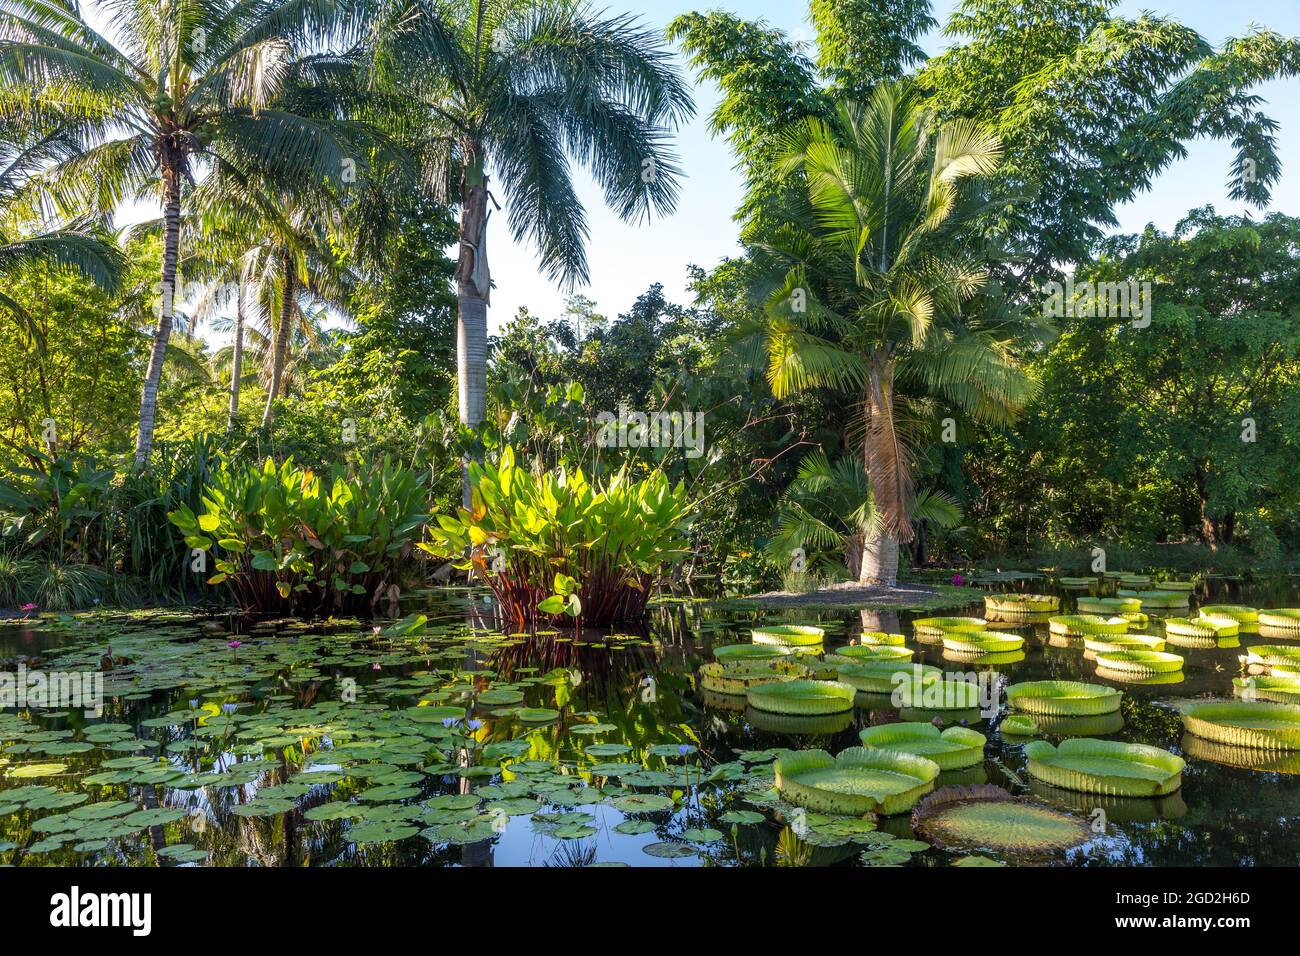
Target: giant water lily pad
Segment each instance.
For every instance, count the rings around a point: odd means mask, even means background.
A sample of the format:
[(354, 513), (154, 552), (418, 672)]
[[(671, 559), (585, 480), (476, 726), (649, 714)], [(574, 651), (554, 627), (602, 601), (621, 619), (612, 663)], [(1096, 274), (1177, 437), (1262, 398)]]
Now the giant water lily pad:
[(806, 750), (783, 755), (775, 763), (776, 788), (785, 800), (814, 811), (860, 816), (867, 813), (896, 814), (908, 811), (920, 796), (932, 789), (941, 768), (934, 761), (908, 753), (852, 747), (834, 757), (823, 750)]
[(749, 706), (759, 710), (781, 714), (800, 715), (819, 715), (837, 713), (852, 710), (856, 693), (855, 687), (847, 683), (832, 681), (815, 681), (803, 679), (761, 684), (747, 688), (746, 696)]
[(979, 785), (968, 787), (946, 787), (923, 798), (912, 811), (912, 827), (921, 837), (933, 845), (944, 849), (960, 851), (980, 850), (999, 854), (1036, 856), (1062, 852), (1087, 842), (1091, 836), (1087, 823), (1080, 818), (1063, 813), (1036, 801), (1015, 798), (1005, 790), (997, 786)]
[(725, 665), (758, 660), (772, 660), (791, 656), (794, 652), (791, 648), (780, 644), (737, 644), (714, 647), (714, 655), (716, 660)]
[(1145, 650), (1102, 651), (1096, 654), (1097, 665), (1101, 668), (1128, 673), (1139, 677), (1178, 672), (1183, 668), (1184, 660), (1182, 656), (1166, 652)]
[(1123, 692), (1106, 686), (1074, 681), (1058, 681), (1048, 680), (1011, 684), (1006, 689), (1008, 702), (1012, 708), (1034, 715), (1063, 716), (1094, 716), (1119, 710)]
[(753, 643), (806, 649), (820, 646), (824, 638), (824, 630), (819, 627), (807, 625), (771, 625), (750, 630)]
[(832, 653), (826, 655), (826, 663), (833, 664), (856, 663), (874, 661), (909, 661), (914, 654), (911, 650), (898, 645), (876, 644), (858, 644), (838, 648)]
[(760, 684), (804, 678), (809, 675), (808, 669), (797, 662), (777, 658), (727, 665), (714, 662), (702, 665), (699, 673), (700, 686), (705, 690), (713, 693), (736, 696), (744, 696), (749, 688)]
[(944, 771), (972, 766), (983, 762), (986, 739), (982, 734), (967, 728), (956, 726), (942, 730), (930, 723), (902, 722), (866, 728), (858, 732), (864, 748), (901, 751), (918, 755), (934, 761)]
[(938, 667), (901, 660), (872, 660), (837, 665), (836, 670), (839, 680), (852, 685), (859, 692), (871, 694), (890, 694), (900, 683), (928, 683), (940, 680), (943, 672)]
[(1162, 749), (1145, 745), (1087, 738), (1064, 740), (1057, 748), (1045, 741), (1034, 741), (1026, 745), (1027, 771), (1038, 779), (1055, 787), (1110, 796), (1137, 797), (1159, 796), (1179, 789), (1184, 762), (1181, 758)]
[(1300, 750), (1300, 706), (1268, 702), (1234, 701), (1189, 701), (1182, 706), (1182, 718), (1184, 726), (1190, 733), (1210, 741), (1235, 747), (1249, 747), (1272, 750)]
[(1060, 605), (1060, 598), (1054, 595), (1019, 593), (1010, 593), (985, 596), (984, 601), (986, 612), (1006, 617), (1041, 614), (1056, 611)]

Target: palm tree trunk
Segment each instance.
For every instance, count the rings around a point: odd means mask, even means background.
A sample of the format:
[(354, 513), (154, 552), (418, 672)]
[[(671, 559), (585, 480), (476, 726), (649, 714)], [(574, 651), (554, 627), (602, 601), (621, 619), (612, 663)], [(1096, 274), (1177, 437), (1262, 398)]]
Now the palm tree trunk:
[[(468, 167), (463, 188), (460, 230), (460, 250), (456, 273), (458, 302), (457, 345), (458, 405), (460, 422), (473, 429), (483, 421), (486, 411), (487, 310), (490, 293), (490, 275), (486, 261), (485, 230), (487, 219), (487, 183), (482, 171), (481, 154), (476, 148), (471, 155), (480, 156), (479, 162)], [(467, 461), (463, 465), (463, 501), (466, 508), (471, 507), (472, 495)]]
[(239, 397), (242, 372), (244, 328), (245, 318), (245, 286), (241, 274), (237, 289), (237, 303), (234, 333), (228, 421), (227, 431), (233, 430), (238, 414)]
[(269, 427), (273, 420), (274, 401), (279, 395), (285, 367), (287, 362), (292, 316), (296, 291), (296, 273), (292, 254), (286, 251), (282, 257), (283, 276), (282, 285), (282, 299), (275, 334), (272, 374), (267, 394), (267, 400), (261, 424), (263, 428)]
[(865, 539), (859, 579), (860, 583), (891, 587), (896, 586), (898, 578), (899, 552), (899, 543), (897, 539), (887, 534), (882, 533)]
[(164, 206), (164, 244), (161, 279), (161, 300), (159, 316), (142, 391), (134, 459), (136, 470), (143, 469), (147, 464), (152, 450), (157, 410), (158, 392), (168, 344), (174, 321), (174, 300), (179, 244), (180, 194), (180, 177), (178, 169), (164, 167), (162, 175), (166, 186)]

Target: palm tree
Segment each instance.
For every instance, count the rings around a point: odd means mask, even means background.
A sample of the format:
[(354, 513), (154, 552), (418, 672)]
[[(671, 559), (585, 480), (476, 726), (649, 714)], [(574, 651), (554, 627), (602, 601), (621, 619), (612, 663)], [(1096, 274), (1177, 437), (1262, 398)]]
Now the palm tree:
[[(205, 171), (221, 171), (237, 182), (266, 181), (279, 185), (340, 179), (351, 158), (366, 154), (358, 126), (305, 117), (276, 106), (280, 86), (295, 75), (293, 65), (299, 54), (333, 23), (334, 4), (275, 0), (120, 0), (112, 5), (116, 43), (94, 30), (71, 0), (0, 0), (0, 86), (13, 110), (63, 109), (74, 118), (78, 148), (41, 177), (61, 209), (112, 211), (127, 198), (149, 196), (161, 202), (164, 226), (161, 302), (141, 398), (135, 453), (136, 467), (146, 466), (152, 446), (159, 384), (173, 322), (183, 197)], [(275, 206), (261, 210), (270, 221), (278, 217)]]
[[(842, 455), (832, 462), (823, 450), (808, 455), (799, 464), (796, 477), (786, 489), (778, 507), (776, 533), (764, 549), (777, 562), (787, 562), (797, 550), (835, 551), (840, 554), (849, 573), (855, 579), (860, 576), (865, 541), (878, 533), (881, 516), (874, 504), (862, 461), (857, 455)], [(961, 522), (962, 509), (950, 495), (931, 489), (924, 489), (913, 497), (910, 517), (913, 522), (927, 521), (941, 528), (953, 528)]]
[[(33, 122), (31, 117), (26, 124), (0, 124), (0, 276), (32, 264), (75, 269), (103, 288), (111, 290), (117, 283), (124, 267), (124, 257), (113, 236), (96, 220), (83, 216), (70, 222), (32, 226), (33, 221), (39, 218), (39, 197), (31, 193), (30, 178), (49, 163), (58, 161), (76, 149), (75, 138), (66, 126), (51, 118), (44, 122)], [(39, 332), (19, 303), (0, 290), (0, 306), (14, 314), (39, 343)]]
[[(279, 224), (259, 225), (242, 213), (231, 192), (206, 182), (196, 203), (218, 196), (234, 227), (219, 227), (208, 221), (193, 245), (196, 254), (186, 259), (187, 274), (207, 281), (193, 308), (197, 317), (212, 317), (215, 331), (233, 330), (232, 344), (213, 355), (214, 368), (230, 371), (228, 427), (234, 427), (246, 361), (257, 367), (266, 390), (262, 427), (271, 425), (275, 400), (288, 392), (290, 380), (300, 375), (308, 354), (319, 349), (323, 341), (322, 324), (327, 308), (344, 311), (349, 277), (328, 252), (326, 230), (328, 210), (302, 202), (301, 195), (280, 197), (284, 217)], [(220, 310), (234, 304), (234, 322), (215, 317)]]
[[(607, 203), (626, 221), (675, 208), (679, 170), (666, 142), (669, 131), (694, 111), (688, 87), (672, 64), (659, 36), (630, 15), (607, 17), (574, 0), (422, 0), (396, 4), (381, 22), (369, 51), (372, 72), (383, 87), (415, 105), (419, 156), (431, 179), (460, 207), (459, 254), (455, 276), (458, 298), (457, 356), (459, 415), (465, 426), (476, 427), (486, 413), (487, 310), (492, 280), (487, 260), (486, 227), (495, 198), (490, 191), (490, 173), (501, 183), (512, 237), (535, 243), (545, 274), (568, 285), (587, 280), (587, 219), (572, 182), (571, 159), (586, 165), (603, 189)], [(464, 503), (471, 503), (467, 475)]]
[(1017, 359), (1015, 347), (1030, 324), (987, 287), (987, 271), (975, 252), (982, 243), (973, 226), (973, 209), (959, 188), (963, 179), (991, 172), (1000, 160), (997, 138), (976, 123), (959, 120), (936, 128), (910, 84), (898, 83), (880, 85), (866, 105), (843, 103), (830, 121), (809, 117), (781, 135), (779, 173), (790, 182), (783, 222), (760, 242), (757, 258), (764, 304), (768, 380), (777, 398), (809, 387), (828, 387), (849, 395), (858, 409), (850, 439), (862, 448), (866, 477), (879, 519), (865, 530), (859, 580), (892, 586), (897, 582), (899, 544), (913, 539), (913, 447), (930, 429), (916, 400), (928, 395), (981, 421), (1008, 422), (1035, 387)]

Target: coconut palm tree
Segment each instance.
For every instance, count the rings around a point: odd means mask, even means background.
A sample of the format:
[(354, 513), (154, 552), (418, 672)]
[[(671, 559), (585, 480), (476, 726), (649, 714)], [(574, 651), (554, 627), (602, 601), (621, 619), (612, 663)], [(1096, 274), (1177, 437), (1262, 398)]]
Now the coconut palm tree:
[[(57, 162), (76, 150), (76, 139), (68, 127), (53, 116), (37, 122), (33, 116), (26, 123), (0, 123), (0, 276), (28, 265), (41, 264), (56, 268), (74, 268), (105, 289), (114, 288), (124, 268), (124, 257), (114, 238), (98, 220), (84, 216), (62, 223), (37, 223), (41, 218), (39, 198), (30, 188), (31, 178), (49, 163)], [(22, 306), (0, 289), (0, 306), (14, 314), (39, 341), (39, 335)]]
[[(232, 331), (232, 343), (212, 356), (215, 369), (230, 373), (228, 425), (233, 428), (247, 361), (256, 367), (267, 396), (262, 418), (263, 428), (273, 421), (275, 399), (287, 394), (290, 380), (300, 376), (306, 357), (323, 344), (322, 324), (328, 309), (344, 312), (349, 275), (335, 260), (328, 248), (329, 209), (303, 200), (309, 191), (279, 197), (283, 215), (276, 224), (256, 224), (251, 217), (238, 214), (238, 200), (218, 183), (205, 183), (195, 204), (203, 206), (208, 198), (220, 203), (227, 224), (220, 227), (207, 217), (193, 245), (194, 254), (186, 259), (186, 274), (205, 281), (193, 309), (196, 318), (211, 319), (215, 331)], [(233, 323), (218, 317), (219, 311), (234, 305)]]
[[(60, 209), (112, 211), (129, 198), (148, 197), (162, 207), (164, 243), (160, 286), (161, 302), (141, 398), (135, 457), (137, 468), (146, 466), (152, 447), (160, 378), (173, 325), (183, 199), (205, 173), (219, 171), (238, 181), (269, 181), (283, 188), (292, 183), (339, 180), (367, 147), (360, 126), (299, 115), (276, 105), (282, 84), (296, 75), (293, 64), (334, 22), (335, 4), (274, 0), (119, 0), (112, 5), (115, 42), (95, 30), (71, 0), (0, 0), (0, 91), (7, 95), (0, 111), (63, 110), (74, 119), (78, 148), (41, 177)], [(275, 219), (278, 210), (268, 205), (263, 215)]]
[[(675, 208), (679, 170), (666, 142), (670, 131), (694, 110), (688, 87), (672, 64), (659, 36), (630, 15), (607, 17), (574, 0), (418, 0), (412, 3), (379, 4), (390, 11), (379, 19), (369, 51), (371, 73), (382, 86), (412, 103), (419, 125), (418, 150), (427, 174), (460, 209), (459, 254), (455, 276), (458, 298), (457, 360), (459, 413), (462, 423), (473, 428), (484, 418), (486, 395), (487, 312), (493, 280), (488, 264), (486, 238), (490, 209), (499, 207), (490, 187), (496, 178), (513, 238), (535, 244), (545, 274), (568, 285), (587, 280), (585, 210), (574, 189), (571, 161), (585, 165), (603, 189), (607, 203), (623, 218), (632, 221)], [(467, 476), (464, 502), (470, 502)]]
[(757, 249), (758, 292), (763, 301), (768, 380), (777, 398), (811, 387), (831, 388), (848, 396), (858, 411), (849, 438), (860, 447), (877, 520), (864, 530), (860, 581), (893, 586), (897, 581), (899, 544), (913, 539), (913, 447), (928, 430), (916, 402), (927, 395), (982, 422), (1008, 422), (1035, 387), (1017, 359), (1016, 347), (1033, 324), (1007, 305), (989, 285), (971, 202), (961, 189), (963, 179), (990, 173), (1000, 161), (1000, 146), (992, 133), (970, 121), (934, 125), (910, 84), (881, 84), (866, 104), (842, 103), (831, 121), (812, 117), (794, 125), (781, 136), (779, 173), (790, 182), (782, 224), (765, 237)]

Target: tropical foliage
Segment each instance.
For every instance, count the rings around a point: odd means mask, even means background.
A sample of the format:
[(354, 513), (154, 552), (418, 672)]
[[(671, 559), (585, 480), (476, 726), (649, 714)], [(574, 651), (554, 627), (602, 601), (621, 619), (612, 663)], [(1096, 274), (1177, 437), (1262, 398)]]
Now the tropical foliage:
[(525, 627), (567, 616), (595, 625), (639, 620), (659, 574), (687, 556), (690, 506), (681, 483), (673, 487), (661, 471), (636, 480), (626, 468), (599, 482), (590, 481), (581, 469), (560, 468), (538, 473), (516, 461), (512, 447), (505, 448), (498, 463), (470, 464), (473, 506), (438, 516), (421, 548), (437, 557), (453, 559), (492, 589), (510, 625)]
[(184, 504), (167, 516), (181, 531), (203, 570), (210, 553), (214, 573), (205, 580), (208, 585), (226, 585), (241, 608), (263, 611), (292, 610), (315, 613), (394, 606), (401, 590), (401, 572), (427, 519), (425, 477), (386, 459), (354, 475), (337, 474), (325, 480), (309, 469), (299, 468), (290, 458), (277, 466), (270, 458), (259, 468), (238, 462), (219, 461), (204, 487), (199, 510)]

